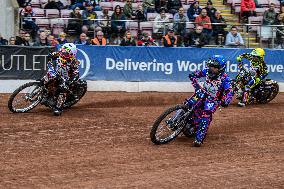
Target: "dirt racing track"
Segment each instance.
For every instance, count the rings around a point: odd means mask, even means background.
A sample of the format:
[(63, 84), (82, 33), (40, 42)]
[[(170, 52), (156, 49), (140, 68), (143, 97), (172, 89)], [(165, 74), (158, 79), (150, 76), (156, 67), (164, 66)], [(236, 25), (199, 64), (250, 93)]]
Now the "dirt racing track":
[(193, 140), (182, 135), (170, 144), (160, 146), (152, 144), (149, 138), (150, 128), (157, 116), (170, 106), (182, 102), (190, 93), (148, 93), (88, 92), (82, 100), (72, 108), (66, 111), (59, 117), (54, 117), (49, 109), (40, 106), (29, 113), (21, 114), (11, 114), (7, 108), (8, 94), (0, 94), (0, 111), (1, 115), (0, 124), (0, 188), (121, 188), (245, 188), (283, 188), (284, 184), (284, 94), (280, 94), (269, 104), (252, 106), (245, 108), (237, 108), (235, 101), (232, 106), (215, 113), (213, 121), (204, 144), (200, 149), (192, 147)]

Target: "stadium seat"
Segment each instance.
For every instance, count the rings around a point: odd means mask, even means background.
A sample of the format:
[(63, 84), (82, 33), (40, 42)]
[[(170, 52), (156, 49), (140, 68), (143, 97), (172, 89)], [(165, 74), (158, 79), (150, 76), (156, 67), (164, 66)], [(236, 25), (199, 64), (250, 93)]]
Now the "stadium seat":
[[(263, 17), (264, 16), (259, 16), (257, 17), (249, 17), (248, 19), (248, 23), (251, 24), (258, 24), (262, 25)], [(258, 28), (261, 26), (251, 26), (250, 32), (251, 31), (258, 31)]]
[(127, 22), (126, 23), (126, 29), (129, 30), (138, 30), (138, 23), (136, 22), (129, 21)]
[(41, 8), (41, 4), (40, 0), (33, 0), (30, 2), (32, 7), (35, 8)]
[(256, 8), (256, 11), (255, 9), (257, 16), (263, 16), (263, 15), (266, 9), (267, 11), (267, 8), (266, 8)]
[(187, 11), (190, 7), (190, 5), (183, 5), (184, 11), (186, 14), (187, 12)]
[(140, 24), (140, 28), (143, 32), (147, 32), (148, 34), (152, 35), (153, 31), (153, 22), (141, 22)]
[(69, 18), (69, 16), (72, 11), (73, 10), (64, 9), (60, 11), (61, 18)]
[(159, 13), (147, 13), (147, 20), (149, 21), (153, 21), (156, 17), (158, 14)]
[(269, 6), (269, 0), (258, 0), (258, 4), (261, 5), (262, 8), (268, 8)]
[(50, 19), (50, 27), (51, 25), (53, 35), (59, 35), (59, 33), (63, 32), (65, 27), (65, 25), (64, 20), (57, 18), (52, 18), (54, 19)]
[(118, 4), (122, 9), (124, 7), (125, 3), (126, 2), (119, 2), (113, 1), (113, 5), (112, 3), (113, 7), (113, 11), (114, 9)]
[(188, 23), (187, 21), (186, 26), (186, 32), (189, 32), (196, 26), (192, 23)]
[(60, 0), (64, 6), (70, 5), (70, 4), (69, 0)]
[(37, 18), (35, 22), (38, 26), (40, 28), (50, 29), (50, 26), (49, 19), (43, 18)]
[(233, 11), (232, 12), (236, 13), (240, 13), (241, 8), (240, 10), (241, 2), (241, 0), (233, 0), (232, 3), (232, 9)]
[(33, 8), (34, 14), (35, 12), (35, 17), (45, 17), (45, 10), (40, 8)]
[(58, 9), (46, 9), (46, 16), (49, 18), (56, 18), (60, 17), (60, 14)]
[(111, 2), (101, 2), (99, 3), (102, 9), (114, 10), (113, 9), (113, 3)]

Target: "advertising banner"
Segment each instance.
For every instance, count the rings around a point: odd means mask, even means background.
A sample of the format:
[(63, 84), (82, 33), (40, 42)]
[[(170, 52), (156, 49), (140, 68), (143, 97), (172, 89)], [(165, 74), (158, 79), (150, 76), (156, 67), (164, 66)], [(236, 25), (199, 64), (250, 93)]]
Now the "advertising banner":
[(47, 55), (51, 52), (55, 50), (55, 48), (49, 47), (35, 47), (13, 46), (0, 46), (0, 79), (39, 79), (43, 76), (46, 71)]

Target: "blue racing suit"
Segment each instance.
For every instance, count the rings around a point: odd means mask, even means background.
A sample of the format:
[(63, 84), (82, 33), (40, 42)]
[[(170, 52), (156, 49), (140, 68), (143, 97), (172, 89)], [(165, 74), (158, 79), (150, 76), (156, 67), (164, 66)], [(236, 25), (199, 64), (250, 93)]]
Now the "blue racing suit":
[[(203, 142), (205, 138), (208, 128), (212, 120), (212, 116), (218, 107), (220, 105), (225, 107), (229, 105), (232, 101), (233, 93), (229, 76), (225, 73), (221, 73), (220, 75), (213, 79), (209, 77), (208, 68), (203, 70), (194, 72), (188, 76), (192, 79), (205, 77), (205, 81), (203, 87), (206, 92), (210, 94), (205, 96), (202, 103), (196, 119), (195, 119), (193, 124), (195, 125), (197, 129), (195, 137), (195, 141), (199, 142)], [(201, 96), (196, 92), (193, 97), (187, 98), (185, 104), (190, 106), (190, 107), (194, 106), (198, 103)]]

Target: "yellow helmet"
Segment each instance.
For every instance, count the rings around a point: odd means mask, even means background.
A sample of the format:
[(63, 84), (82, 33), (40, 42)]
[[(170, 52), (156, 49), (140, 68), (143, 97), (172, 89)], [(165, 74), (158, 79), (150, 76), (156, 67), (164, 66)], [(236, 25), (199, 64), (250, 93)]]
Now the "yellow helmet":
[(265, 54), (265, 53), (264, 49), (260, 48), (257, 48), (255, 49), (250, 53), (251, 55), (259, 57), (264, 58)]

